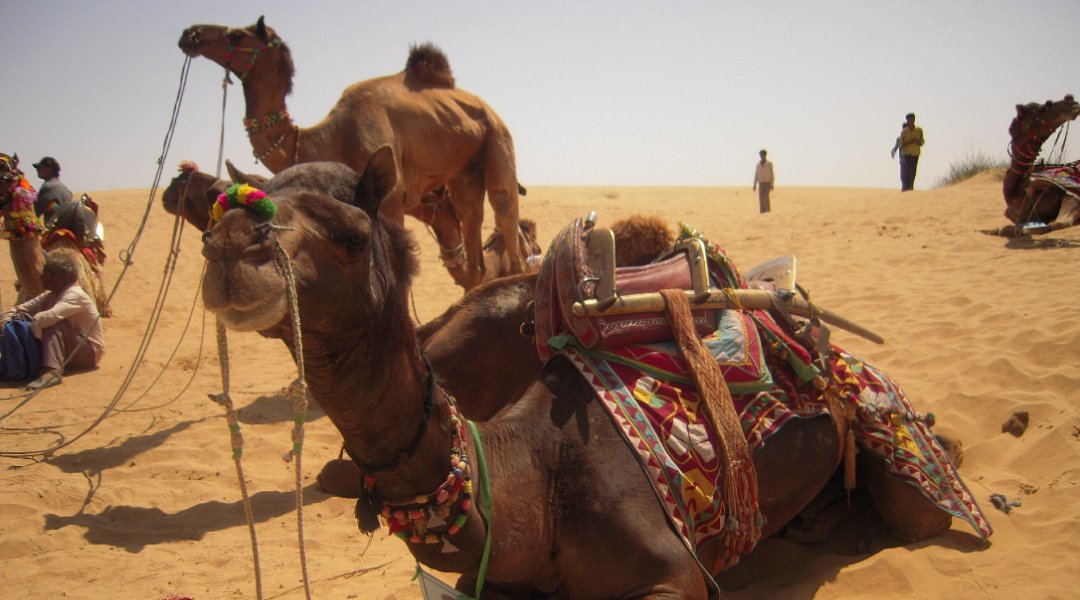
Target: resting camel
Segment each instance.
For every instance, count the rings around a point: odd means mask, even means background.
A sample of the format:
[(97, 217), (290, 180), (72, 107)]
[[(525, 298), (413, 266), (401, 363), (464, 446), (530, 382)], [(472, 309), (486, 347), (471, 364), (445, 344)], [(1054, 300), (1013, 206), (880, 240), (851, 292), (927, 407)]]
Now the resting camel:
[(1062, 165), (1035, 164), (1041, 147), (1055, 130), (1080, 116), (1080, 106), (1071, 95), (1066, 95), (1062, 101), (1016, 105), (1017, 115), (1009, 126), (1011, 163), (1003, 179), (1003, 192), (1006, 204), (1005, 216), (1015, 225), (1002, 228), (996, 232), (1010, 237), (1031, 233), (1043, 233), (1080, 224), (1080, 161)]
[(464, 234), (464, 247), (467, 263), (463, 279), (466, 290), (483, 280), (481, 232), (485, 191), (505, 240), (510, 273), (522, 273), (525, 261), (515, 240), (518, 226), (518, 187), (512, 137), (500, 117), (480, 98), (455, 86), (446, 57), (430, 43), (413, 48), (403, 72), (350, 85), (324, 120), (309, 128), (299, 128), (289, 117), (284, 99), (291, 92), (293, 64), (289, 48), (260, 17), (256, 24), (242, 29), (211, 25), (195, 25), (184, 31), (178, 45), (189, 57), (205, 56), (240, 77), (246, 100), (245, 125), (256, 157), (275, 173), (297, 163), (317, 161), (341, 162), (360, 172), (374, 150), (385, 144), (393, 146), (401, 179), (381, 210), (400, 225), (407, 210), (416, 208), (423, 197), (445, 183)]
[(5, 234), (7, 238), (18, 285), (17, 304), (45, 292), (41, 277), (47, 252), (61, 252), (74, 254), (82, 268), (78, 284), (93, 298), (102, 317), (111, 316), (107, 292), (102, 281), (99, 267), (103, 254), (85, 249), (86, 232), (78, 229), (91, 226), (83, 223), (96, 223), (96, 216), (80, 202), (65, 209), (58, 220), (56, 229), (48, 230), (34, 211), (33, 202), (36, 192), (18, 167), (18, 156), (0, 153), (0, 179), (3, 183), (0, 195)]
[[(386, 501), (391, 518), (404, 519), (393, 507), (424, 498), (449, 511), (442, 524), (431, 521), (425, 535), (406, 536), (409, 549), (421, 563), (442, 571), (463, 573), (457, 589), (472, 593), (487, 535), (493, 534), (484, 597), (509, 598), (548, 596), (579, 598), (645, 597), (702, 598), (708, 593), (707, 572), (715, 574), (726, 559), (711, 545), (692, 555), (671, 528), (636, 458), (576, 367), (560, 353), (544, 365), (518, 398), (476, 429), (487, 461), (488, 498), (478, 477), (471, 495), (434, 493), (459, 480), (446, 474), (475, 443), (468, 437), (452, 397), (442, 388), (442, 374), (424, 358), (408, 309), (409, 288), (417, 267), (415, 242), (399, 224), (380, 215), (380, 204), (396, 189), (396, 164), (390, 147), (374, 152), (361, 176), (352, 175), (340, 183), (356, 185), (354, 203), (344, 203), (327, 194), (293, 185), (268, 194), (277, 211), (270, 221), (244, 209), (230, 210), (205, 237), (204, 301), (230, 330), (254, 331), (292, 343), (285, 275), (275, 264), (278, 251), (287, 254), (295, 278), (310, 391), (343, 436), (347, 451), (367, 475), (368, 498)], [(765, 536), (775, 532), (819, 493), (836, 468), (838, 432), (827, 416), (792, 420), (754, 453)], [(917, 540), (947, 529), (952, 518), (910, 486), (885, 478), (884, 466), (865, 460), (868, 485), (885, 499), (878, 508), (889, 525)], [(511, 298), (527, 296), (524, 278), (492, 281), (485, 290), (509, 286)], [(496, 302), (487, 310), (504, 314), (506, 323), (518, 323), (520, 303)], [(471, 400), (462, 393), (457, 397), (466, 412)], [(362, 502), (357, 513), (374, 517)], [(438, 331), (427, 337), (429, 349)], [(479, 509), (490, 499), (490, 512)], [(228, 260), (243, 253), (245, 261)]]

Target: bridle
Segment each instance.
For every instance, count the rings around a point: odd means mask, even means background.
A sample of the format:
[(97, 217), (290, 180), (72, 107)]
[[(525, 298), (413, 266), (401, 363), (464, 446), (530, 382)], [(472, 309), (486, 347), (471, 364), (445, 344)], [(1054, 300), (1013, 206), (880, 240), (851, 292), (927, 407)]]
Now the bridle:
[[(226, 30), (225, 35), (226, 41), (226, 58), (225, 67), (236, 75), (243, 82), (251, 73), (254, 69), (261, 52), (266, 49), (279, 47), (284, 43), (276, 34), (266, 41), (259, 40), (255, 46), (235, 46), (232, 40), (232, 34), (238, 30), (230, 28)], [(250, 57), (248, 62), (246, 71), (242, 71), (237, 67), (233, 67), (233, 61), (238, 53), (250, 53)], [(197, 36), (193, 41), (197, 41)]]

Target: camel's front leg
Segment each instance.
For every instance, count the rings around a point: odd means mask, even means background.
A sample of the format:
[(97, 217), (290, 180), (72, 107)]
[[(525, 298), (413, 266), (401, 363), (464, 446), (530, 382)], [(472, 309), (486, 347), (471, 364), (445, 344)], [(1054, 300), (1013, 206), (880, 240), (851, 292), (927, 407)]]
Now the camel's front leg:
[(518, 198), (515, 181), (514, 187), (510, 190), (502, 189), (488, 192), (490, 201), (495, 215), (496, 223), (502, 234), (510, 273), (515, 274), (524, 272), (524, 260), (521, 254), (521, 246), (519, 238), (519, 221)]
[(482, 258), (482, 234), (484, 186), (482, 176), (472, 173), (464, 173), (448, 184), (450, 188), (450, 199), (461, 224), (461, 235), (463, 240), (466, 260), (465, 279), (464, 287), (467, 291), (483, 282), (485, 267)]

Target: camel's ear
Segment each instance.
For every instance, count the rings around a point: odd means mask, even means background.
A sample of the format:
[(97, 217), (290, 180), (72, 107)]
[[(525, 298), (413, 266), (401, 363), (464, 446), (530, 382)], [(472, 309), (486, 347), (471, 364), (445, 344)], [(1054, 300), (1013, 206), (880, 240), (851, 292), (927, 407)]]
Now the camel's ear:
[(257, 35), (264, 40), (268, 40), (268, 36), (266, 28), (264, 21), (264, 16), (261, 14), (255, 26)]
[(1024, 110), (1025, 106), (1021, 104), (1017, 104), (1016, 107), (1017, 116), (1023, 116), (1025, 111)]
[(264, 177), (252, 174), (247, 174), (241, 171), (226, 158), (226, 168), (233, 183), (244, 183), (258, 189), (264, 189), (265, 185), (268, 180)]
[(395, 160), (392, 148), (388, 145), (383, 145), (372, 154), (367, 163), (357, 185), (355, 196), (355, 202), (373, 218), (377, 215), (382, 202), (396, 186), (398, 179)]
[(17, 153), (14, 153), (12, 156), (13, 167), (17, 167), (19, 163), (19, 159)]

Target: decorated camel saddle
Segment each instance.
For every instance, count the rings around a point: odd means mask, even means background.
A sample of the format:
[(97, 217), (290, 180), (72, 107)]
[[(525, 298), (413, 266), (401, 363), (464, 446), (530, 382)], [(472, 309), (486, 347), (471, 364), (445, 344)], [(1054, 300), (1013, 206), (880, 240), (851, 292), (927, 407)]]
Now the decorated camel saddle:
[[(949, 457), (930, 430), (934, 417), (916, 412), (899, 386), (884, 373), (828, 342), (829, 323), (882, 343), (881, 337), (809, 302), (796, 284), (794, 257), (780, 257), (741, 274), (722, 249), (685, 224), (671, 253), (644, 267), (614, 268), (614, 237), (591, 216), (573, 223), (556, 236), (541, 267), (533, 309), (537, 348), (545, 358), (560, 353), (571, 361), (592, 386), (629, 446), (635, 449), (668, 516), (691, 552), (721, 535), (728, 562), (754, 547), (760, 528), (751, 454), (792, 419), (830, 414), (841, 442), (837, 465), (844, 464), (845, 486), (853, 487), (856, 450), (871, 453), (889, 463), (889, 475), (917, 487), (925, 497), (945, 511), (969, 522), (983, 539), (993, 532)], [(682, 327), (696, 337), (719, 369), (722, 390), (707, 390), (687, 349), (698, 342), (674, 335), (672, 327)], [(720, 393), (740, 439), (724, 439), (725, 416), (713, 417), (706, 397)], [(664, 306), (684, 297), (689, 315), (680, 326), (679, 317)]]

